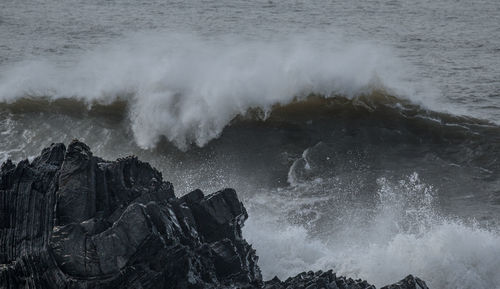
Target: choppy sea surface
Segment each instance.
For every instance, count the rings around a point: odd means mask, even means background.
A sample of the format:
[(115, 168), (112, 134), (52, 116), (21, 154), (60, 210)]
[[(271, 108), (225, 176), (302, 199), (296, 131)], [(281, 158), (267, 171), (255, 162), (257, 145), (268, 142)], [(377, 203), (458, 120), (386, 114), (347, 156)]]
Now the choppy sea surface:
[(199, 187), (207, 193), (226, 187), (234, 187), (250, 213), (243, 234), (256, 249), (265, 278), (289, 276), (305, 270), (333, 269), (339, 273), (368, 280), (379, 286), (398, 280), (410, 273), (423, 278), (431, 288), (500, 288), (500, 2), (495, 0), (473, 1), (300, 1), (94, 1), (1, 1), (0, 6), (0, 161), (33, 158), (44, 146), (77, 138), (89, 144), (95, 154), (108, 159), (134, 154), (161, 170), (165, 179), (172, 181), (179, 195)]

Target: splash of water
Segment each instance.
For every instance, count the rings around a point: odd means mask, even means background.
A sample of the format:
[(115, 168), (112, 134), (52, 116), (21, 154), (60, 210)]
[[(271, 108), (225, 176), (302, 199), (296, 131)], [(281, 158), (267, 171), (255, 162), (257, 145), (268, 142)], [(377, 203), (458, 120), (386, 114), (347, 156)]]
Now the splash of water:
[[(326, 237), (316, 236), (312, 233), (309, 221), (302, 224), (292, 223), (286, 216), (291, 212), (299, 212), (303, 206), (303, 202), (294, 202), (294, 198), (301, 198), (302, 193), (289, 190), (255, 197), (250, 200), (250, 218), (245, 230), (245, 237), (252, 243), (261, 257), (259, 263), (266, 278), (271, 278), (275, 275), (285, 277), (306, 270), (323, 270), (332, 268), (339, 273), (369, 280), (379, 286), (398, 280), (410, 272), (426, 280), (431, 288), (499, 288), (500, 278), (497, 271), (500, 266), (500, 233), (483, 228), (476, 224), (446, 218), (437, 212), (433, 188), (420, 181), (416, 173), (396, 182), (383, 178), (378, 179), (377, 201), (372, 211), (365, 206), (357, 207), (350, 203), (342, 203), (338, 207), (348, 207), (341, 218), (333, 212), (326, 213), (334, 222), (335, 229), (323, 228), (331, 233)], [(327, 201), (324, 196), (317, 200), (309, 197), (301, 200), (313, 204), (319, 204)], [(343, 192), (330, 192), (337, 203), (344, 199), (337, 196)], [(307, 186), (308, 191), (314, 186)]]

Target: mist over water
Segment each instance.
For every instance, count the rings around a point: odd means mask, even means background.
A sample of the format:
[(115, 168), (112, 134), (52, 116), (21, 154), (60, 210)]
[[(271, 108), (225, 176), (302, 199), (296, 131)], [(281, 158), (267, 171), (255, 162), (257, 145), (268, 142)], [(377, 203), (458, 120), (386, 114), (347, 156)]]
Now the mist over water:
[(379, 286), (399, 280), (411, 272), (426, 281), (430, 288), (500, 288), (500, 126), (498, 25), (500, 6), (496, 0), (465, 3), (450, 1), (372, 1), (365, 3), (321, 1), (263, 1), (146, 1), (93, 1), (81, 3), (53, 1), (0, 3), (0, 89), (0, 161), (31, 158), (52, 142), (68, 143), (75, 137), (89, 144), (95, 154), (109, 160), (133, 154), (157, 167), (181, 195), (199, 187), (207, 193), (233, 186), (247, 208), (250, 216), (243, 229), (245, 238), (256, 248), (264, 278), (285, 277), (307, 270), (332, 270), (350, 277), (366, 279)]

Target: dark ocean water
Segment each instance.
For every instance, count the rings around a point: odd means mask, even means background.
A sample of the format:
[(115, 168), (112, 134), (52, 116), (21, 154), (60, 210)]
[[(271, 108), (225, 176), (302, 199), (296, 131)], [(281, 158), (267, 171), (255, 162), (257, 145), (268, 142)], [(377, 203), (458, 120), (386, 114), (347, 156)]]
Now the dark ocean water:
[(265, 277), (286, 276), (308, 269), (329, 269), (384, 285), (412, 273), (427, 281), (431, 288), (500, 288), (500, 46), (500, 3), (496, 1), (368, 1), (362, 2), (310, 1), (48, 1), (0, 2), (0, 160), (31, 158), (51, 142), (68, 142), (77, 137), (90, 145), (96, 155), (110, 159), (134, 154), (158, 167), (180, 195), (198, 187), (209, 193), (224, 187), (235, 187), (251, 214), (243, 233), (261, 256), (259, 263)]

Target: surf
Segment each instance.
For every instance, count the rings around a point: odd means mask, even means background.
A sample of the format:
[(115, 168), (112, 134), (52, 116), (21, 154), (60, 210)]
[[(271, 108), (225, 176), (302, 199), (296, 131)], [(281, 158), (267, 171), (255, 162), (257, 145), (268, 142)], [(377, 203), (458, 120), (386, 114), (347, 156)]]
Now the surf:
[(266, 42), (222, 36), (214, 40), (187, 34), (152, 34), (130, 37), (121, 41), (116, 41), (64, 61), (41, 59), (10, 64), (2, 68), (0, 75), (0, 101), (7, 104), (29, 99), (36, 102), (43, 98), (54, 103), (62, 103), (64, 99), (74, 99), (90, 107), (115, 103), (126, 103), (127, 113), (136, 143), (143, 148), (153, 148), (162, 135), (181, 149), (185, 149), (191, 144), (203, 146), (220, 135), (224, 128), (238, 115), (243, 115), (250, 109), (258, 108), (267, 114), (275, 105), (285, 105), (314, 93), (326, 96), (338, 95), (351, 98), (380, 89), (386, 90), (389, 94), (408, 99), (415, 103), (431, 105), (436, 92), (431, 89), (422, 89), (423, 85), (415, 85), (408, 67), (387, 48), (366, 42), (352, 43), (327, 35), (316, 35), (310, 38), (296, 37)]

